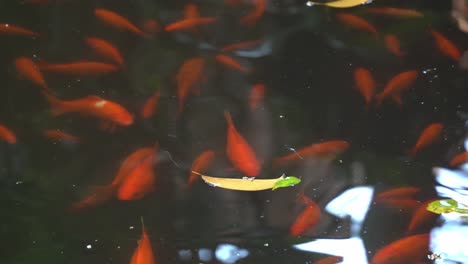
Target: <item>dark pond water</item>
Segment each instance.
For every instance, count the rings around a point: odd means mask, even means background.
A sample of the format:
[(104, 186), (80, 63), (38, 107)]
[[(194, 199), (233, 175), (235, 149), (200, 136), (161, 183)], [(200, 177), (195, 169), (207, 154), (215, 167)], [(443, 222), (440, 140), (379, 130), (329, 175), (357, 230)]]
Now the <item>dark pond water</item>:
[[(418, 227), (408, 233), (408, 225), (417, 209), (432, 199), (451, 198), (467, 205), (468, 183), (466, 166), (450, 166), (451, 159), (468, 148), (465, 142), (468, 114), (468, 57), (463, 55), (468, 43), (465, 1), (375, 1), (370, 4), (347, 9), (336, 9), (290, 0), (266, 1), (266, 9), (250, 26), (238, 22), (254, 9), (251, 1), (193, 1), (201, 17), (217, 17), (214, 21), (185, 30), (164, 31), (165, 25), (184, 19), (185, 1), (127, 0), (112, 1), (78, 0), (22, 1), (12, 0), (0, 2), (0, 77), (2, 81), (0, 99), (0, 123), (16, 135), (16, 144), (8, 143), (3, 135), (0, 141), (0, 263), (14, 264), (31, 263), (116, 263), (147, 264), (152, 262), (130, 262), (142, 233), (143, 218), (156, 263), (312, 263), (328, 256), (341, 256), (346, 263), (398, 263), (468, 263), (467, 217), (457, 213), (426, 216)], [(246, 173), (241, 168), (248, 157), (245, 145), (233, 143), (234, 154), (229, 155), (225, 112), (229, 112), (239, 133), (253, 150), (261, 166), (257, 178), (272, 179), (284, 174), (299, 177), (303, 182), (292, 187), (252, 192), (230, 190), (211, 186), (198, 179), (187, 189), (192, 162), (204, 151), (212, 150), (215, 158), (201, 173), (217, 177), (241, 179)], [(51, 95), (66, 101), (94, 95), (119, 104), (134, 115), (132, 125), (114, 125), (82, 108), (70, 113), (54, 116), (42, 88), (28, 73), (41, 71)], [(155, 183), (143, 182), (133, 200), (118, 199), (122, 183), (109, 188), (124, 160), (134, 151), (157, 144), (159, 149), (139, 177), (155, 176)], [(69, 75), (47, 70), (49, 64), (82, 61), (115, 62), (91, 48), (84, 40), (90, 37), (104, 39), (115, 46), (123, 56), (124, 66), (104, 75), (91, 68), (91, 76), (73, 70)], [(401, 105), (391, 96), (385, 97), (379, 106), (375, 97), (368, 106), (357, 88), (353, 73), (360, 67), (370, 70), (375, 82), (375, 94), (380, 94), (392, 78), (405, 71), (415, 71), (415, 80), (402, 80)], [(127, 30), (120, 30), (95, 15), (95, 9), (106, 9), (123, 16), (145, 32), (139, 35)], [(397, 245), (389, 254), (394, 260), (375, 260), (376, 252), (391, 242), (420, 234), (429, 234), (430, 239)], [(333, 149), (307, 155), (300, 151), (308, 146), (332, 140), (346, 141), (350, 146), (337, 152)], [(442, 131), (426, 137), (428, 142), (411, 159), (408, 154), (426, 127), (434, 123), (442, 123)], [(373, 7), (397, 7), (421, 12), (416, 18), (370, 13)], [(417, 194), (379, 201), (375, 195), (390, 188), (417, 187)], [(316, 208), (307, 219), (314, 222), (295, 236), (291, 232), (291, 226), (306, 208)], [(462, 53), (461, 58), (452, 58), (443, 53), (454, 49), (448, 46), (438, 47), (432, 31), (437, 31), (451, 41)], [(156, 112), (146, 119), (140, 115), (142, 106), (157, 90), (160, 94)], [(340, 21), (340, 12), (363, 18), (376, 28), (375, 34), (349, 20)], [(385, 39), (389, 34), (397, 35), (404, 55), (396, 56), (386, 48)], [(5, 30), (4, 22), (40, 33), (39, 37), (16, 35)], [(80, 142), (43, 136), (45, 130), (58, 130), (77, 136)], [(266, 87), (255, 108), (250, 108), (252, 87), (259, 84)], [(230, 52), (221, 52), (221, 48), (229, 44), (256, 40), (257, 44)], [(200, 74), (179, 75), (182, 65), (194, 57), (203, 61), (189, 70)], [(188, 83), (191, 90), (183, 103), (179, 102), (180, 79)], [(245, 68), (237, 69), (220, 62), (219, 54), (227, 55)], [(292, 154), (295, 161), (278, 166), (276, 158)], [(23, 56), (36, 66), (22, 68), (16, 63)], [(97, 199), (79, 208), (79, 202), (89, 197)], [(302, 203), (303, 195), (314, 201), (316, 206)], [(141, 170), (142, 160), (130, 170)]]

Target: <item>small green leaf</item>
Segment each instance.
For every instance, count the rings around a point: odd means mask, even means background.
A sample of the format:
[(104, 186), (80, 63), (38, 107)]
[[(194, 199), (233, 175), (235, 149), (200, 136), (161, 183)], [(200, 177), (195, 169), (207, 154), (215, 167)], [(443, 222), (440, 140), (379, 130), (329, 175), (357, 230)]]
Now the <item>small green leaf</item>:
[(275, 190), (279, 188), (288, 187), (293, 186), (301, 182), (302, 181), (298, 178), (293, 176), (288, 176), (284, 178), (277, 181), (273, 187), (272, 190)]
[(431, 212), (439, 214), (445, 213), (456, 212), (457, 210), (458, 205), (457, 201), (456, 201), (452, 199), (445, 199), (441, 200), (437, 200), (432, 202), (428, 204), (426, 209)]

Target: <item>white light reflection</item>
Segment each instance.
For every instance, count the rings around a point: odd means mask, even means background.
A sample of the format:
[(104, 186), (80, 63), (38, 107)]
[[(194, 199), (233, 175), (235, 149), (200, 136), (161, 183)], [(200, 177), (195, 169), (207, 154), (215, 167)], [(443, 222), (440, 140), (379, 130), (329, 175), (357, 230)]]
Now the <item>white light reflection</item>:
[[(441, 261), (435, 263), (448, 263), (443, 261), (446, 259), (455, 262), (464, 263), (468, 263), (468, 252), (467, 248), (468, 242), (468, 227), (460, 225), (460, 223), (449, 223), (444, 224), (441, 228), (434, 228), (431, 232), (431, 251), (441, 255), (442, 259)], [(456, 214), (451, 212), (452, 216)]]
[(235, 54), (241, 57), (248, 58), (258, 58), (263, 57), (269, 55), (272, 51), (272, 40), (268, 39), (265, 39), (261, 44), (254, 49), (236, 51)]
[(451, 170), (440, 168), (434, 168), (433, 171), (436, 175), (435, 177), (438, 182), (444, 186), (435, 186), (437, 192), (440, 197), (446, 197), (451, 198), (459, 202), (464, 204), (468, 204), (468, 197), (465, 190), (468, 189), (468, 173), (461, 171)]
[(348, 239), (319, 239), (311, 242), (295, 245), (293, 247), (300, 250), (327, 254), (339, 256), (343, 256), (343, 263), (363, 264), (368, 263), (366, 255), (366, 250), (363, 242), (359, 235), (363, 222), (368, 211), (373, 196), (374, 188), (366, 186), (360, 186), (348, 190), (343, 193), (330, 202), (328, 204), (325, 208), (329, 213), (341, 218), (349, 216), (351, 217), (351, 233), (352, 237)]
[(191, 250), (187, 249), (181, 249), (183, 250), (179, 250), (178, 253), (179, 259), (184, 260), (182, 261), (187, 261), (191, 260), (192, 256), (192, 254)]
[(352, 234), (355, 235), (359, 234), (361, 225), (364, 220), (372, 199), (373, 193), (373, 187), (361, 186), (347, 190), (339, 196), (332, 200), (325, 208), (329, 213), (341, 218), (348, 216), (350, 216), (352, 221)]
[(240, 259), (247, 257), (249, 254), (248, 250), (244, 249), (242, 249), (234, 245), (228, 244), (220, 244), (216, 249), (215, 254), (217, 259), (223, 263), (230, 264), (237, 262)]
[(204, 248), (200, 248), (198, 252), (199, 260), (205, 262), (210, 262), (212, 260), (213, 254), (211, 250), (209, 249)]
[(441, 184), (448, 187), (455, 188), (468, 188), (468, 175), (459, 172), (441, 168), (434, 167), (433, 170), (434, 174), (436, 174), (436, 180)]
[(301, 250), (326, 254), (340, 256), (344, 257), (341, 263), (348, 264), (364, 264), (368, 263), (367, 259), (364, 245), (361, 238), (357, 237), (346, 239), (320, 239), (310, 242), (297, 245), (294, 245), (294, 248)]
[[(460, 263), (468, 263), (468, 252), (467, 248), (468, 242), (468, 226), (464, 224), (463, 215), (454, 212), (446, 214), (442, 214), (441, 217), (445, 223), (441, 227), (433, 228), (431, 232), (431, 251), (441, 255), (442, 260), (435, 262), (438, 263), (445, 263), (444, 259)], [(468, 204), (468, 197), (467, 193), (468, 185), (468, 171), (465, 166), (463, 170), (450, 170), (442, 168), (434, 168), (433, 170), (436, 180), (442, 185), (436, 186), (436, 189), (438, 196), (453, 199), (460, 203)], [(465, 143), (465, 149), (468, 144), (466, 140)]]

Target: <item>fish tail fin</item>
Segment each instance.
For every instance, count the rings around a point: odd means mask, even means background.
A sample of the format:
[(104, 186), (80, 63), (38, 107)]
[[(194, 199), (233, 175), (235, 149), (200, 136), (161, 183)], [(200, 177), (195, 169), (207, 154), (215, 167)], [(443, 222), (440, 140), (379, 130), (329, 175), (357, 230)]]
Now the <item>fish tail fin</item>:
[(396, 104), (397, 104), (401, 106), (402, 104), (402, 100), (400, 95), (396, 94), (395, 93), (392, 97), (392, 98)]
[(224, 115), (227, 122), (229, 126), (232, 126), (233, 125), (233, 121), (231, 115), (228, 111), (224, 111)]
[[(147, 158), (150, 159), (151, 159), (151, 163), (156, 162), (156, 163), (160, 161), (160, 157), (156, 155), (158, 152), (159, 148), (159, 144), (160, 143), (156, 142), (153, 147), (152, 150), (151, 154), (150, 152)], [(156, 161), (155, 159), (156, 156)]]
[(297, 200), (301, 202), (306, 205), (310, 205), (314, 203), (313, 202), (310, 198), (305, 195), (304, 190), (301, 190), (297, 198)]
[(404, 236), (408, 236), (412, 234), (413, 232), (414, 227), (410, 224), (404, 234), (406, 235)]
[(50, 104), (52, 109), (51, 110), (53, 115), (56, 116), (60, 115), (64, 113), (68, 112), (68, 110), (64, 101), (54, 96), (48, 92), (44, 91), (42, 91), (42, 93)]
[(187, 181), (186, 186), (185, 184), (185, 188), (186, 190), (190, 189), (193, 184), (197, 179), (199, 176), (198, 174), (191, 172), (191, 173), (188, 180)]
[(158, 153), (159, 146), (159, 142), (156, 142), (153, 147), (153, 153), (154, 155), (157, 151)]
[(371, 109), (371, 104), (372, 102), (373, 101), (369, 100), (365, 102), (365, 110), (368, 111), (369, 111), (370, 107)]
[(115, 189), (114, 185), (110, 184), (110, 185), (92, 187), (92, 194), (88, 196), (84, 199), (75, 203), (72, 204), (69, 210), (70, 212), (75, 213), (80, 212), (83, 210), (98, 206), (99, 205), (111, 199), (114, 194)]
[(380, 107), (382, 103), (383, 99), (383, 94), (379, 93), (381, 94), (377, 94), (375, 97), (376, 105), (376, 107)]
[(283, 160), (280, 158), (274, 158), (272, 162), (272, 168), (275, 169), (276, 169), (283, 166), (284, 164)]
[(414, 159), (415, 156), (417, 152), (417, 150), (416, 146), (407, 151), (407, 154), (410, 159)]
[(182, 114), (184, 109), (184, 105), (183, 102), (179, 102), (177, 113), (177, 119), (181, 119), (180, 118)]
[(197, 85), (197, 86), (193, 88), (191, 92), (192, 92), (192, 95), (196, 96), (200, 96), (201, 94), (201, 90), (200, 85)]
[(142, 225), (142, 233), (145, 233), (146, 231), (145, 227), (144, 220), (143, 216), (140, 216), (140, 220)]
[(377, 30), (376, 30), (372, 32), (376, 41), (380, 40), (379, 39), (379, 34)]

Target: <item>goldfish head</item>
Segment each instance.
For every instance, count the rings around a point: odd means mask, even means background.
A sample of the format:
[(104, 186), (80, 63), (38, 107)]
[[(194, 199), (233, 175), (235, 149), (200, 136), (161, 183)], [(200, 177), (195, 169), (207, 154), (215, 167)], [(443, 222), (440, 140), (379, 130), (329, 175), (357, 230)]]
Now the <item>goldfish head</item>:
[(131, 115), (127, 110), (121, 112), (117, 115), (115, 120), (116, 120), (118, 124), (120, 124), (124, 126), (128, 126), (132, 124), (134, 119), (132, 113)]
[(99, 109), (103, 116), (108, 120), (123, 126), (128, 126), (132, 124), (134, 119), (132, 114), (130, 113), (123, 107), (118, 104), (109, 101), (103, 100), (95, 103), (95, 107)]

